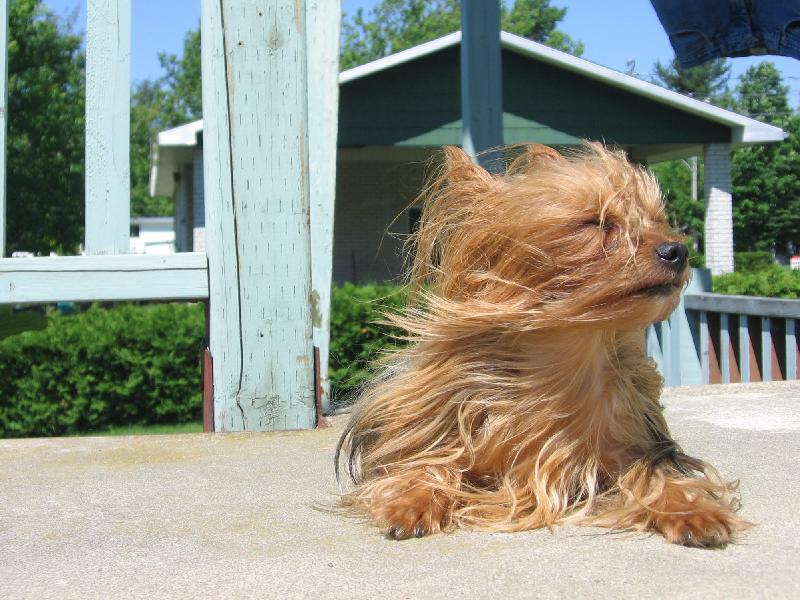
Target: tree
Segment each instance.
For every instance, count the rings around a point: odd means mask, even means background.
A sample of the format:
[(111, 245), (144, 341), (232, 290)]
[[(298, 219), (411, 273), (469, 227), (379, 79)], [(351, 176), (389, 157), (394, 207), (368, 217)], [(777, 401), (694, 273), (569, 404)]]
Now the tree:
[(739, 83), (736, 87), (734, 100), (731, 107), (741, 113), (758, 120), (779, 125), (792, 114), (788, 100), (789, 87), (783, 84), (782, 78), (780, 73), (773, 63), (766, 61), (750, 67), (742, 76)]
[(769, 62), (763, 62), (746, 70), (736, 89), (734, 100), (735, 106), (740, 112), (783, 128), (789, 136), (783, 143), (752, 146), (735, 150), (732, 159), (734, 237), (737, 250), (758, 250), (788, 253), (796, 251), (800, 246), (800, 116), (792, 114), (788, 101), (788, 87), (784, 85), (779, 71)]
[(666, 66), (659, 61), (654, 66), (654, 82), (664, 86), (669, 89), (700, 100), (712, 102), (726, 94), (727, 86), (730, 76), (730, 63), (725, 59), (718, 59), (710, 61), (696, 67), (685, 69), (680, 66), (675, 57)]
[(161, 121), (168, 127), (176, 126), (201, 117), (202, 113), (201, 64), (201, 40), (199, 28), (190, 31), (185, 35), (183, 49), (181, 56), (163, 53), (159, 53), (159, 61), (166, 74), (159, 82), (164, 95), (161, 99)]
[(149, 175), (152, 162), (152, 147), (158, 132), (200, 118), (202, 111), (200, 29), (195, 29), (186, 34), (181, 55), (161, 53), (158, 57), (166, 75), (157, 80), (144, 80), (133, 87), (131, 102), (131, 214), (135, 216), (173, 214), (173, 199), (163, 197), (151, 197), (149, 191)]
[[(383, 0), (367, 13), (359, 8), (351, 19), (345, 14), (342, 25), (342, 46), (340, 63), (342, 69), (348, 69), (440, 37), (460, 29), (460, 0)], [(509, 10), (505, 3), (501, 4), (501, 26), (505, 30), (577, 55), (583, 52), (583, 44), (574, 41), (566, 34), (555, 29), (566, 13), (565, 9), (550, 6), (550, 0), (516, 0)]]
[[(670, 223), (678, 231), (692, 239), (694, 247), (702, 248), (704, 229), (704, 206), (702, 201), (692, 197), (691, 164), (685, 160), (671, 160), (652, 165), (651, 169), (658, 179), (665, 199), (665, 206)], [(698, 171), (702, 171), (702, 161), (698, 161)], [(698, 178), (702, 177), (699, 172)]]
[(149, 177), (152, 161), (152, 146), (162, 123), (162, 107), (163, 89), (155, 82), (146, 80), (133, 86), (131, 97), (130, 163), (131, 167), (131, 215), (135, 216), (172, 214), (173, 206), (172, 199), (163, 197), (151, 197), (149, 189)]
[(63, 253), (76, 251), (82, 237), (84, 217), (84, 58), (80, 36), (71, 32), (71, 22), (58, 20), (39, 0), (14, 0), (9, 5), (7, 172), (7, 251), (24, 250), (45, 253), (52, 251)]

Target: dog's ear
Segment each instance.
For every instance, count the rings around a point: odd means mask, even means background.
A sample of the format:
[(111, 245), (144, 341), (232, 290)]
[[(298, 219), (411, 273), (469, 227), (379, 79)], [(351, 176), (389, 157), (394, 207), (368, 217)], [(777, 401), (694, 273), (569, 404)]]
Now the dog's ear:
[(510, 163), (507, 172), (510, 174), (518, 174), (535, 168), (535, 165), (561, 159), (562, 157), (556, 150), (548, 146), (541, 144), (530, 144)]
[(454, 146), (443, 146), (444, 162), (441, 177), (447, 184), (454, 185), (461, 183), (490, 183), (494, 181), (493, 177), (490, 173), (480, 166), (474, 163), (469, 157), (461, 148)]

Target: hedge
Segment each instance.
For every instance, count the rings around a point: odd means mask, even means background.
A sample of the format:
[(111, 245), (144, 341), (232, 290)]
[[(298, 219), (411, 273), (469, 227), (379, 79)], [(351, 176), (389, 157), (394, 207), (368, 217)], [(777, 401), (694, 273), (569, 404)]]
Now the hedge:
[(777, 264), (772, 264), (768, 267), (755, 272), (736, 272), (713, 277), (713, 289), (714, 293), (797, 299), (800, 298), (800, 271), (791, 269)]
[[(49, 436), (101, 431), (113, 426), (175, 424), (199, 420), (202, 415), (201, 372), (200, 360), (204, 335), (204, 311), (200, 304), (155, 304), (151, 305), (119, 305), (112, 308), (95, 307), (75, 315), (50, 314), (46, 329), (26, 332), (0, 340), (0, 437)], [(330, 376), (335, 403), (346, 402), (353, 392), (369, 375), (369, 363), (395, 344), (392, 328), (377, 324), (384, 310), (393, 310), (404, 304), (405, 296), (401, 287), (386, 285), (347, 286), (332, 289)]]
[(399, 286), (374, 284), (358, 286), (348, 283), (332, 289), (330, 359), (329, 364), (329, 377), (335, 404), (347, 403), (355, 390), (372, 375), (371, 364), (400, 343), (396, 338), (400, 331), (389, 326), (380, 324), (383, 314), (388, 311), (396, 311), (406, 303), (405, 289)]
[(103, 430), (115, 425), (175, 424), (201, 419), (202, 412), (200, 362), (204, 329), (204, 313), (201, 305), (167, 304), (143, 306), (123, 305), (110, 309), (95, 307), (75, 316), (50, 315), (48, 325), (44, 330), (27, 332), (0, 340), (0, 437), (12, 437), (70, 434)]

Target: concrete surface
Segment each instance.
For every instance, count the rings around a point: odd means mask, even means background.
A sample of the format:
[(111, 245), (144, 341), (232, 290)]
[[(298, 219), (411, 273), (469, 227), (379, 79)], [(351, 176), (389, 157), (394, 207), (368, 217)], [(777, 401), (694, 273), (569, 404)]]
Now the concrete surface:
[(742, 478), (743, 515), (759, 524), (739, 543), (722, 550), (700, 550), (668, 545), (656, 536), (606, 533), (602, 530), (572, 527), (515, 534), (458, 533), (397, 542), (384, 539), (370, 526), (313, 507), (333, 500), (332, 454), (343, 420), (340, 416), (332, 429), (294, 433), (12, 440), (0, 442), (0, 595), (4, 598), (305, 598), (709, 598), (800, 598), (800, 505), (798, 484), (800, 456), (800, 384), (796, 382), (675, 389), (664, 397), (673, 431), (686, 450), (714, 462), (726, 475)]

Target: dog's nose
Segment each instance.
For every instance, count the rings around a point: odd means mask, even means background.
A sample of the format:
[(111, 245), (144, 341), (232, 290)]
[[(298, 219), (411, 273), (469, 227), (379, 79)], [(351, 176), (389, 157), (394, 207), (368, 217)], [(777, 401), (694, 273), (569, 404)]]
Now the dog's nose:
[(655, 249), (655, 252), (661, 262), (670, 268), (677, 272), (681, 271), (686, 265), (688, 256), (688, 249), (686, 245), (678, 242), (666, 242), (658, 245)]

